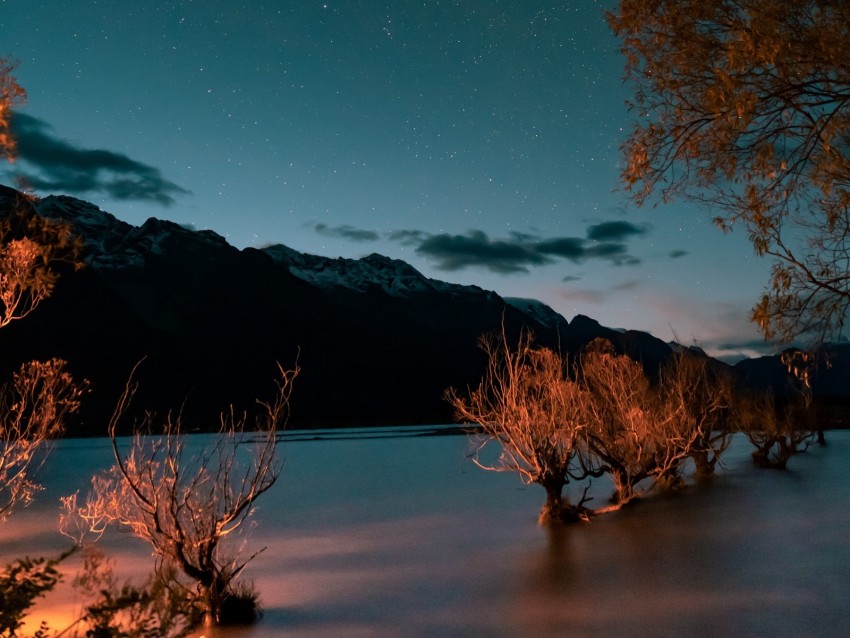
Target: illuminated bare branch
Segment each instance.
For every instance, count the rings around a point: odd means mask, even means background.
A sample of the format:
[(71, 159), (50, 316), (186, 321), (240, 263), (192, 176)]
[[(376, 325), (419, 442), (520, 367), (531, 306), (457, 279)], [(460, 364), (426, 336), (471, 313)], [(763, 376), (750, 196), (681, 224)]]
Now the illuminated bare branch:
[[(482, 339), (481, 346), (488, 358), (488, 365), (479, 387), (463, 398), (453, 389), (446, 396), (455, 408), (458, 419), (479, 424), (484, 436), (475, 452), (474, 461), (484, 469), (517, 472), (525, 483), (537, 483), (546, 489), (547, 499), (540, 516), (542, 524), (588, 516), (584, 501), (573, 505), (563, 493), (563, 487), (572, 480), (582, 480), (590, 475), (590, 463), (581, 444), (583, 431), (586, 427), (586, 392), (569, 378), (567, 359), (548, 349), (533, 347), (530, 333), (524, 331), (515, 350), (511, 349), (504, 333), (499, 340), (488, 336)], [(496, 442), (500, 448), (500, 456), (493, 462), (483, 460), (481, 453), (488, 442)]]
[(644, 495), (655, 485), (653, 479), (648, 488), (639, 489), (639, 483), (674, 471), (681, 460), (680, 454), (668, 439), (671, 421), (662, 411), (657, 397), (640, 364), (624, 355), (617, 355), (607, 340), (597, 339), (590, 343), (581, 360), (581, 373), (583, 384), (592, 392), (590, 428), (586, 434), (590, 450), (614, 482), (615, 492), (611, 502), (620, 506)]
[(669, 362), (662, 369), (658, 387), (663, 395), (663, 404), (671, 415), (675, 429), (682, 433), (692, 430), (693, 438), (687, 435), (679, 438), (689, 441), (689, 455), (695, 462), (697, 474), (704, 477), (712, 475), (721, 456), (731, 442), (731, 434), (728, 424), (729, 414), (732, 406), (733, 378), (730, 372), (721, 368), (707, 357), (682, 351), (673, 354)]
[(162, 435), (151, 435), (152, 417), (148, 416), (142, 427), (137, 429), (127, 450), (123, 450), (115, 433), (135, 391), (133, 383), (128, 383), (109, 426), (115, 461), (108, 471), (93, 477), (91, 489), (81, 505), (76, 494), (65, 499), (61, 528), (63, 532), (80, 542), (86, 532), (99, 536), (108, 524), (117, 524), (149, 543), (158, 559), (176, 568), (195, 585), (193, 597), (212, 624), (222, 621), (223, 608), (234, 594), (233, 583), (256, 553), (246, 558), (239, 553), (238, 541), (224, 543), (238, 534), (253, 512), (256, 500), (276, 483), (281, 467), (277, 451), (277, 430), (285, 424), (292, 384), (299, 371), (280, 369), (277, 392), (271, 402), (259, 403), (260, 412), (254, 432), (245, 431), (246, 419), (227, 412), (222, 415), (219, 433), (210, 444), (196, 448), (196, 439), (182, 433), (180, 416), (169, 415), (162, 425)]
[(0, 388), (0, 521), (5, 520), (16, 506), (28, 504), (40, 486), (34, 481), (34, 475), (45, 459), (46, 447), (51, 439), (60, 435), (64, 431), (66, 417), (78, 408), (83, 387), (75, 384), (63, 361), (54, 359), (46, 362), (30, 362), (25, 364), (14, 374), (11, 382)]

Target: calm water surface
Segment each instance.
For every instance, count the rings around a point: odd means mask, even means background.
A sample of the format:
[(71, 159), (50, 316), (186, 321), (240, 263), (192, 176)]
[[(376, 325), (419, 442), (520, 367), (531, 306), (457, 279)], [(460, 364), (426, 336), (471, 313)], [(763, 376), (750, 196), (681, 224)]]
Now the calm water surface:
[[(850, 636), (850, 432), (831, 432), (828, 445), (792, 459), (789, 472), (754, 469), (746, 440), (736, 438), (721, 475), (711, 482), (655, 498), (618, 513), (553, 532), (537, 527), (537, 512), (544, 498), (542, 488), (522, 486), (514, 475), (483, 472), (467, 460), (468, 444), (464, 436), (399, 436), (375, 438), (368, 430), (315, 440), (313, 434), (291, 433), (281, 447), (286, 459), (280, 481), (260, 500), (248, 548), (266, 547), (246, 571), (260, 590), (266, 615), (256, 627), (205, 635), (236, 637), (293, 636), (521, 636)], [(56, 532), (57, 496), (85, 487), (90, 472), (109, 463), (110, 451), (106, 440), (70, 440), (59, 443), (43, 476), (48, 488), (31, 508), (15, 514), (0, 530), (0, 553), (4, 562), (22, 554), (37, 555), (66, 548), (68, 542)], [(123, 533), (103, 538), (103, 548), (118, 559), (119, 576), (144, 575), (151, 567), (148, 548)], [(79, 610), (80, 602), (67, 586), (44, 600), (37, 612), (56, 626)], [(592, 491), (602, 503), (611, 489), (601, 480)]]

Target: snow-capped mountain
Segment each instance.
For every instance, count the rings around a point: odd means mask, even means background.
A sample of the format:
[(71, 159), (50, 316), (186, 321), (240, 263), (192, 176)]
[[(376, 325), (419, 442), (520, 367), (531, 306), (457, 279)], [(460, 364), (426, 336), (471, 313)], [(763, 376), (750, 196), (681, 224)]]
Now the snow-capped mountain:
[[(167, 221), (151, 218), (140, 227), (130, 225), (91, 203), (68, 196), (49, 196), (34, 202), (38, 214), (70, 223), (75, 234), (83, 238), (85, 247), (85, 262), (98, 269), (142, 268), (150, 256), (163, 254), (172, 245), (194, 245), (197, 253), (199, 246), (212, 251), (233, 249), (222, 236), (210, 230), (199, 231)], [(437, 293), (451, 295), (491, 295), (477, 286), (465, 286), (427, 278), (408, 263), (374, 253), (361, 259), (331, 258), (303, 253), (282, 244), (276, 244), (260, 249), (275, 262), (303, 281), (322, 289), (342, 288), (358, 292), (380, 290), (391, 296), (401, 298), (420, 293)], [(540, 302), (529, 300), (527, 304), (513, 304), (525, 312), (534, 305), (534, 312), (551, 323), (558, 314)]]
[(379, 289), (391, 296), (403, 298), (418, 293), (438, 293), (452, 295), (472, 295), (487, 294), (481, 288), (474, 286), (464, 286), (427, 278), (408, 263), (374, 253), (361, 259), (331, 258), (302, 253), (280, 243), (261, 249), (277, 263), (286, 266), (292, 274), (309, 283), (325, 289), (344, 288), (359, 292)]
[(56, 291), (32, 316), (0, 332), (0, 362), (7, 368), (24, 359), (60, 356), (92, 383), (92, 396), (85, 403), (80, 431), (101, 433), (113, 404), (135, 362), (145, 359), (139, 371), (139, 405), (162, 413), (183, 406), (184, 418), (197, 428), (215, 427), (218, 411), (232, 402), (237, 409), (249, 409), (273, 380), (277, 362), (303, 369), (291, 404), (294, 425), (393, 424), (452, 421), (451, 407), (442, 399), (445, 388), (474, 385), (480, 377), (484, 358), (476, 344), (483, 333), (502, 330), (514, 336), (525, 326), (543, 343), (555, 344), (569, 330), (567, 321), (540, 303), (508, 303), (494, 292), (429, 279), (405, 262), (374, 254), (360, 259), (335, 259), (305, 254), (282, 245), (238, 250), (213, 231), (198, 231), (155, 218), (135, 227), (90, 203), (61, 195), (30, 201), (12, 189), (0, 188), (0, 216), (14, 209), (66, 222), (83, 243), (83, 270), (63, 269)]
[(454, 416), (443, 396), (446, 388), (477, 386), (486, 362), (477, 344), (482, 334), (504, 331), (513, 340), (524, 327), (532, 330), (538, 343), (574, 353), (595, 337), (607, 337), (618, 350), (641, 360), (648, 371), (657, 370), (672, 348), (644, 332), (610, 329), (581, 314), (568, 322), (546, 305), (530, 299), (508, 299), (474, 286), (460, 286), (427, 278), (407, 263), (375, 254), (359, 259), (330, 258), (304, 254), (283, 245), (239, 250), (213, 231), (200, 231), (152, 218), (137, 228), (87, 202), (60, 195), (30, 202), (15, 190), (0, 186), (0, 218), (14, 210), (65, 221), (85, 245), (82, 256), (88, 267), (79, 270), (60, 264), (60, 280), (53, 295), (29, 317), (0, 330), (0, 370), (8, 372), (26, 359), (65, 358), (77, 376), (89, 379), (92, 385), (74, 432), (101, 434), (132, 367), (144, 358), (138, 373), (137, 409), (161, 413), (181, 409), (186, 426), (200, 429), (217, 428), (220, 409), (251, 410), (256, 400), (270, 394), (278, 363), (302, 368), (292, 398), (291, 424), (297, 426), (449, 423)]
[(196, 231), (168, 221), (151, 218), (138, 228), (118, 219), (113, 215), (88, 202), (67, 196), (48, 196), (33, 203), (38, 214), (44, 217), (62, 220), (69, 223), (75, 235), (82, 238), (85, 246), (84, 260), (95, 269), (142, 268), (148, 256), (162, 254), (172, 246), (181, 244), (198, 245), (211, 249), (225, 249), (230, 247), (222, 236), (208, 230)]
[(534, 318), (543, 325), (552, 327), (556, 327), (563, 321), (563, 317), (549, 306), (542, 302), (536, 299), (528, 298), (506, 297), (504, 299), (506, 303), (520, 310), (529, 316)]

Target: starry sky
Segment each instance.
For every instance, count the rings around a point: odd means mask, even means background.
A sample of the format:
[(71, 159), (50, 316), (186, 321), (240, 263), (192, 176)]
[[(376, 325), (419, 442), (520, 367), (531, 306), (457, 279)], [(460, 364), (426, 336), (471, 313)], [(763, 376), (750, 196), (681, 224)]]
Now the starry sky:
[(64, 193), (85, 199), (135, 225), (152, 216), (219, 233), (238, 248), (282, 243), (306, 253), (357, 258), (375, 252), (409, 262), (427, 276), (544, 301), (569, 319), (581, 312), (608, 326), (646, 330), (665, 340), (699, 344), (714, 355), (733, 358), (769, 350), (747, 317), (768, 279), (769, 263), (755, 257), (743, 231), (724, 235), (712, 225), (709, 213), (679, 203), (637, 209), (620, 186), (621, 144), (630, 126), (622, 57), (602, 15), (614, 2), (585, 0), (298, 0), (286, 1), (190, 0), (141, 3), (136, 1), (0, 0), (0, 54), (18, 60), (17, 78), (29, 95), (12, 122), (19, 142), (19, 160), (0, 168), (0, 181), (10, 184), (23, 177), (39, 195)]

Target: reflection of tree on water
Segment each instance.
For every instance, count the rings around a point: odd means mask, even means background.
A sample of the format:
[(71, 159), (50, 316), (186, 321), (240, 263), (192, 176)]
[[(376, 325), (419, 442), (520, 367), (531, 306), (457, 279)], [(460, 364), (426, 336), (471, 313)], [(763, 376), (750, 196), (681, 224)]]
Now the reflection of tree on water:
[(583, 628), (588, 627), (584, 615), (593, 608), (581, 601), (586, 601), (586, 594), (583, 590), (590, 575), (586, 573), (581, 556), (582, 551), (580, 539), (581, 527), (557, 525), (545, 528), (545, 537), (529, 551), (523, 553), (516, 565), (516, 578), (514, 591), (505, 598), (511, 603), (506, 612), (505, 617), (512, 630), (528, 636), (543, 636), (580, 635)]
[(575, 584), (575, 573), (576, 565), (572, 555), (572, 548), (570, 540), (570, 530), (562, 526), (553, 526), (546, 529), (547, 542), (545, 548), (540, 552), (537, 564), (531, 576), (535, 587), (539, 589), (541, 593), (552, 594), (562, 594)]

